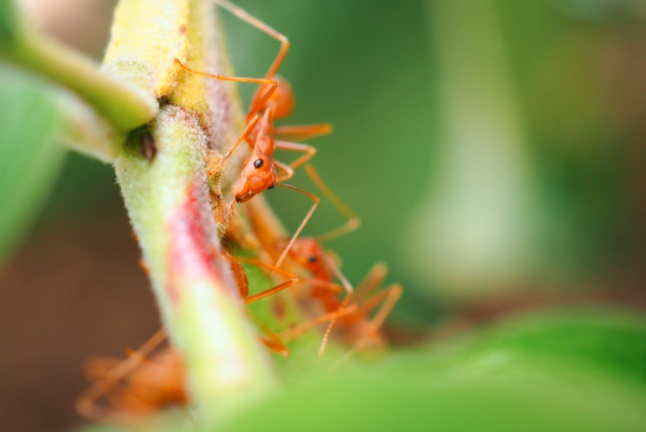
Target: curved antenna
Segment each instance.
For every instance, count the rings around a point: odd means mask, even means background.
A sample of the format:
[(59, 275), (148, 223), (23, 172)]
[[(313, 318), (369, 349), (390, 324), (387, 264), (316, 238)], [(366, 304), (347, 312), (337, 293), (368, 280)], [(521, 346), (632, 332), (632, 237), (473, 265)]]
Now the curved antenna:
[(315, 169), (310, 163), (304, 167), (304, 169), (312, 181), (317, 187), (334, 206), (340, 212), (348, 219), (346, 223), (326, 233), (315, 236), (320, 241), (326, 241), (337, 238), (358, 229), (361, 225), (361, 221), (358, 215), (343, 201), (337, 196), (323, 180)]
[(332, 331), (342, 311), (346, 309), (354, 293), (353, 287), (335, 263), (325, 255), (322, 256), (325, 262), (340, 282), (346, 291), (347, 295), (339, 306), (328, 326), (326, 330), (318, 353), (319, 357), (323, 356), (329, 340)]
[(275, 265), (278, 269), (279, 268), (293, 245), (295, 241), (300, 234), (306, 224), (309, 220), (316, 209), (320, 201), (320, 199), (315, 195), (297, 187), (283, 183), (277, 183), (274, 185), (278, 186), (296, 191), (308, 197), (314, 202), (310, 209), (305, 216), (302, 221), (285, 248), (281, 254)]
[(209, 172), (211, 175), (216, 172), (220, 171), (220, 170), (226, 161), (231, 155), (242, 141), (244, 141), (249, 135), (260, 119), (260, 114), (256, 114), (252, 119), (247, 125), (235, 143), (231, 146), (227, 152), (218, 163), (215, 168), (210, 169)]

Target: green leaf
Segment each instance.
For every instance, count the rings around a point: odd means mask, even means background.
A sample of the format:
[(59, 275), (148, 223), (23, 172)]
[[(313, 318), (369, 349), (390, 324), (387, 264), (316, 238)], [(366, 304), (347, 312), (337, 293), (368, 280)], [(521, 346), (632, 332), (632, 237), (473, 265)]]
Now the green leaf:
[(19, 76), (17, 70), (0, 66), (0, 117), (2, 125), (0, 129), (0, 263), (17, 244), (35, 218), (39, 209), (55, 179), (60, 167), (65, 153), (59, 146), (53, 145), (53, 141), (61, 125), (61, 117), (54, 104), (47, 96), (44, 86), (34, 80), (24, 76)]
[(599, 310), (595, 311), (564, 311), (511, 320), (458, 341), (433, 348), (393, 353), (379, 365), (358, 367), (354, 364), (340, 373), (318, 376), (285, 390), (276, 397), (265, 401), (228, 425), (227, 431), (260, 430), (280, 427), (280, 431), (303, 430), (445, 430), (614, 431), (646, 430), (646, 384), (644, 377), (646, 366), (646, 317), (624, 312)]
[(13, 0), (0, 0), (0, 49), (4, 44), (11, 43), (16, 36), (18, 29), (18, 21), (16, 15), (15, 5), (13, 4)]
[[(521, 370), (527, 375), (531, 370), (558, 369), (575, 373), (582, 377), (602, 374), (626, 385), (639, 387), (646, 393), (646, 316), (619, 310), (605, 309), (578, 309), (574, 310), (557, 310), (513, 319), (467, 336), (449, 344), (444, 344), (426, 352), (427, 359), (433, 361), (433, 369), (461, 376), (497, 376), (501, 378), (516, 376)], [(400, 364), (407, 363), (406, 367), (420, 366), (425, 369), (429, 363), (420, 364), (416, 352), (407, 352), (389, 360)]]
[(472, 382), (444, 382), (432, 388), (423, 388), (410, 381), (398, 382), (378, 377), (372, 379), (353, 377), (328, 377), (291, 389), (255, 409), (224, 430), (229, 431), (270, 430), (274, 428), (284, 431), (382, 431), (386, 430), (463, 431), (521, 430), (526, 431), (614, 431), (644, 430), (644, 416), (620, 406), (607, 406), (587, 397), (584, 392), (554, 392), (560, 387), (557, 379), (544, 381), (532, 391), (527, 387), (478, 381)]

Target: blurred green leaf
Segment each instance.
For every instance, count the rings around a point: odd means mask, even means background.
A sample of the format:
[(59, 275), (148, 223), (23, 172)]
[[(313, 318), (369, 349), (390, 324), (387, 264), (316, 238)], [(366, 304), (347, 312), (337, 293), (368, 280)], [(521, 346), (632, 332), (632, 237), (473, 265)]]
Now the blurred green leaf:
[(13, 0), (0, 0), (0, 49), (4, 44), (12, 42), (16, 35), (18, 25), (18, 21), (16, 18), (16, 12)]
[(227, 431), (259, 430), (280, 427), (281, 431), (306, 430), (552, 430), (572, 431), (645, 430), (646, 418), (643, 408), (646, 401), (646, 319), (642, 316), (612, 311), (569, 312), (543, 314), (530, 318), (515, 319), (456, 342), (429, 350), (394, 353), (378, 366), (357, 368), (303, 382), (256, 407), (228, 426)]
[(49, 190), (53, 183), (63, 160), (64, 149), (52, 144), (61, 123), (61, 117), (54, 104), (48, 97), (44, 86), (34, 80), (19, 74), (17, 70), (0, 66), (0, 118), (3, 126), (0, 130), (0, 263), (16, 245), (34, 219)]

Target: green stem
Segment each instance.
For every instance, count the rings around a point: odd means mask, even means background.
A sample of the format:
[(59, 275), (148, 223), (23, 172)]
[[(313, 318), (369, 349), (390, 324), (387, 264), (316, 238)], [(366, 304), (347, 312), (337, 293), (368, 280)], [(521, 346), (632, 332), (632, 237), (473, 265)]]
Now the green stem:
[[(203, 78), (183, 73), (173, 65), (173, 58), (188, 58), (202, 70), (219, 71), (227, 62), (221, 43), (212, 28), (217, 25), (211, 5), (201, 0), (169, 0), (159, 17), (154, 13), (160, 9), (153, 0), (122, 0), (116, 10), (111, 40), (103, 68), (128, 80), (143, 90), (164, 96), (169, 102), (161, 110), (149, 131), (138, 130), (130, 135), (125, 150), (115, 159), (115, 167), (132, 223), (140, 242), (153, 284), (153, 289), (172, 343), (185, 362), (188, 387), (201, 424), (210, 425), (218, 417), (235, 411), (230, 408), (248, 404), (253, 397), (264, 393), (276, 383), (273, 366), (248, 317), (227, 263), (222, 257), (207, 184), (206, 160), (209, 144), (218, 144), (214, 137), (233, 136), (241, 125), (211, 114), (222, 110), (235, 112), (234, 118), (242, 118), (236, 96), (227, 88), (218, 92), (209, 92), (207, 83)], [(156, 156), (150, 161), (142, 156), (140, 148), (150, 132), (157, 150)]]
[(227, 411), (226, 407), (265, 391), (274, 381), (273, 372), (265, 350), (256, 339), (254, 329), (246, 316), (234, 282), (219, 250), (216, 225), (212, 215), (206, 181), (207, 177), (205, 164), (206, 136), (197, 125), (197, 116), (181, 108), (169, 105), (162, 110), (151, 131), (158, 153), (151, 163), (139, 153), (142, 132), (132, 134), (124, 152), (115, 160), (115, 167), (132, 223), (140, 241), (164, 322), (173, 342), (185, 361), (189, 388), (202, 419), (210, 420), (213, 413)]
[(0, 57), (49, 79), (81, 97), (100, 113), (105, 116), (118, 131), (125, 133), (152, 120), (158, 109), (158, 104), (153, 95), (146, 94), (127, 82), (113, 78), (101, 72), (98, 65), (90, 59), (67, 47), (38, 33), (23, 22), (19, 13), (16, 13), (10, 1), (3, 0), (0, 4), (0, 47)]

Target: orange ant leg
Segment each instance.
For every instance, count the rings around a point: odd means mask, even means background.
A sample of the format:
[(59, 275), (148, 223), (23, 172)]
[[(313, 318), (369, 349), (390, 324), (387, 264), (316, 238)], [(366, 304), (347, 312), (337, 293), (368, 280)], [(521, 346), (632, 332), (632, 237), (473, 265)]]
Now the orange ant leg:
[(372, 267), (368, 273), (360, 283), (357, 287), (356, 292), (356, 301), (358, 302), (368, 293), (373, 290), (377, 287), (381, 286), (386, 277), (388, 270), (386, 265), (382, 263), (377, 263)]
[(285, 138), (296, 140), (309, 140), (324, 135), (330, 134), (333, 130), (332, 124), (327, 123), (320, 124), (305, 125), (289, 126), (279, 126), (274, 129), (275, 135)]
[(293, 170), (302, 165), (314, 157), (317, 151), (315, 147), (305, 144), (295, 143), (284, 141), (275, 140), (275, 148), (279, 150), (287, 151), (305, 153), (295, 160), (288, 164)]
[[(276, 73), (280, 67), (289, 49), (290, 45), (288, 38), (284, 35), (269, 26), (260, 20), (251, 15), (241, 8), (226, 0), (212, 0), (210, 1), (226, 9), (237, 17), (255, 27), (281, 43), (280, 50), (265, 76), (268, 79), (272, 78)], [(250, 114), (261, 110), (269, 98), (269, 95), (254, 101)]]
[(275, 265), (276, 267), (280, 267), (286, 256), (289, 251), (300, 234), (306, 224), (309, 220), (316, 209), (320, 201), (318, 197), (304, 190), (291, 185), (286, 184), (282, 183), (277, 183), (274, 185), (278, 186), (296, 191), (306, 196), (312, 200), (313, 204), (303, 219), (301, 223), (295, 232), (285, 248), (281, 254)]
[(295, 339), (315, 327), (328, 322), (336, 318), (342, 318), (354, 314), (359, 310), (356, 304), (352, 304), (344, 309), (326, 313), (303, 323), (296, 327), (292, 328), (280, 335), (283, 340), (290, 341)]
[[(177, 58), (174, 58), (174, 63), (179, 66), (187, 72), (211, 78), (218, 80), (235, 82), (260, 84), (269, 87), (261, 99), (266, 103), (276, 90), (278, 84), (274, 80), (267, 78), (258, 78), (236, 77), (224, 76), (195, 70), (187, 66)], [(255, 114), (261, 110), (257, 110), (252, 114)], [(248, 115), (251, 116), (252, 112)]]
[[(254, 302), (283, 290), (295, 284), (299, 280), (296, 276), (284, 270), (275, 267), (253, 258), (243, 257), (235, 258), (231, 255), (226, 254), (225, 259), (229, 262), (241, 295), (246, 304)], [(291, 279), (274, 287), (261, 292), (252, 296), (248, 296), (248, 283), (246, 275), (239, 262), (246, 262), (250, 264), (276, 272)], [(264, 344), (267, 348), (276, 353), (285, 356), (289, 356), (289, 350), (281, 340), (264, 325), (262, 327), (264, 331), (269, 337), (259, 337), (260, 342)]]
[(279, 161), (275, 160), (273, 160), (274, 165), (277, 170), (279, 170), (283, 171), (283, 174), (279, 177), (278, 175), (276, 181), (276, 182), (280, 183), (290, 179), (294, 176), (294, 169), (290, 166)]
[(304, 281), (308, 286), (323, 289), (327, 291), (331, 294), (340, 294), (344, 289), (342, 286), (336, 283), (332, 282), (322, 279), (315, 278), (311, 278)]
[(215, 167), (209, 169), (209, 176), (213, 175), (220, 170), (227, 160), (235, 150), (241, 142), (243, 142), (249, 135), (260, 119), (260, 117), (257, 113), (247, 125), (240, 136), (236, 141), (229, 149)]
[(371, 320), (365, 333), (365, 337), (378, 331), (381, 327), (401, 296), (403, 291), (401, 284), (392, 284), (366, 300), (359, 308), (363, 313), (367, 313), (376, 307), (381, 303), (381, 307)]
[[(378, 311), (368, 324), (368, 328), (366, 335), (377, 332), (381, 327), (401, 296), (403, 290), (400, 284), (392, 284), (365, 300), (359, 307), (359, 313), (366, 314), (381, 304), (381, 306)], [(370, 271), (356, 290), (357, 294), (357, 298), (379, 287), (383, 282), (387, 273), (387, 267), (383, 264), (378, 262)]]
[(334, 262), (330, 259), (324, 256), (326, 263), (335, 275), (340, 281), (347, 293), (346, 296), (337, 310), (335, 315), (330, 322), (323, 338), (319, 351), (319, 357), (323, 356), (333, 328), (335, 324), (340, 317), (342, 312), (348, 305), (354, 293), (353, 287)]
[(270, 350), (285, 357), (289, 356), (289, 350), (280, 338), (274, 333), (264, 324), (261, 327), (268, 337), (259, 337), (260, 341)]
[(312, 181), (325, 196), (348, 220), (345, 224), (327, 233), (316, 236), (319, 241), (325, 241), (337, 238), (359, 228), (361, 224), (361, 220), (355, 212), (337, 196), (323, 180), (311, 164), (307, 164), (304, 169)]
[(143, 344), (137, 351), (139, 355), (129, 357), (107, 372), (102, 379), (93, 383), (86, 391), (81, 394), (76, 403), (76, 409), (79, 414), (92, 419), (102, 420), (109, 417), (109, 411), (101, 408), (96, 405), (97, 401), (103, 396), (124, 377), (141, 363), (141, 358), (147, 356), (159, 346), (166, 338), (166, 330), (162, 328)]
[(249, 296), (244, 295), (244, 302), (247, 304), (254, 302), (279, 292), (292, 286), (299, 280), (295, 275), (277, 267), (253, 258), (243, 257), (237, 257), (238, 261), (245, 262), (277, 273), (289, 279), (289, 280), (259, 293)]

